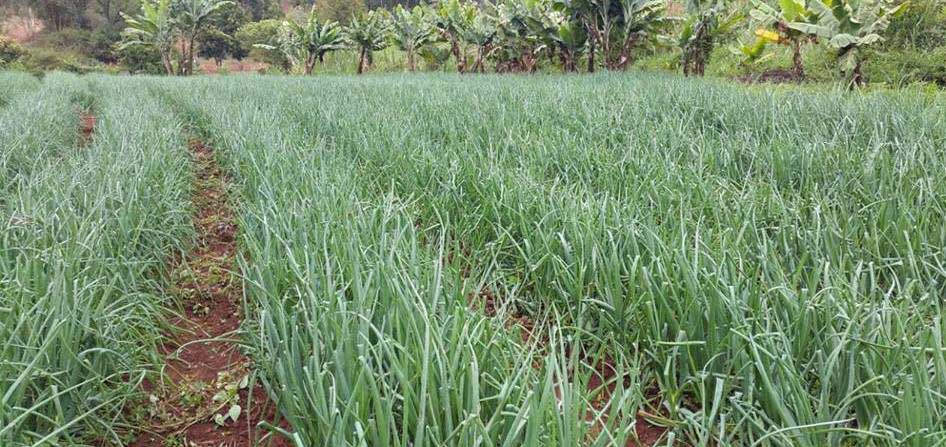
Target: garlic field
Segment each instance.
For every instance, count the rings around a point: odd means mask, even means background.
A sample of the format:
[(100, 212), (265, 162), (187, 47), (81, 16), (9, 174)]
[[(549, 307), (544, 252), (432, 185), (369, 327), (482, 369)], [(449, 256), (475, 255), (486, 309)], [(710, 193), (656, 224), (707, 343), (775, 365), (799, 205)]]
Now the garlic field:
[[(177, 316), (196, 304), (173, 293), (167, 269), (195, 240), (188, 140), (207, 143), (227, 176), (237, 227), (238, 260), (229, 271), (241, 289), (241, 331), (228, 335), (252, 361), (252, 379), (262, 385), (280, 417), (262, 423), (259, 445), (328, 446), (946, 446), (946, 174), (946, 96), (909, 91), (864, 93), (800, 87), (755, 87), (640, 73), (557, 76), (400, 75), (300, 78), (255, 76), (173, 78), (49, 75), (42, 80), (0, 72), (0, 446), (131, 445), (159, 394), (145, 385), (162, 382), (162, 343)], [(81, 139), (79, 111), (97, 117), (90, 141)]]

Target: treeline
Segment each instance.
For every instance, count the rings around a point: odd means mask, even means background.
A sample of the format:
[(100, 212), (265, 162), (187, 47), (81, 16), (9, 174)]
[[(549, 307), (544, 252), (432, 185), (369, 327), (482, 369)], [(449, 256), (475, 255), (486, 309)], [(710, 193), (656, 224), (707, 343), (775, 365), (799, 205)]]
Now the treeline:
[[(40, 72), (52, 70), (60, 70), (77, 72), (119, 70), (144, 73), (158, 73), (163, 71), (159, 53), (153, 48), (125, 46), (127, 24), (123, 15), (137, 15), (146, 9), (156, 6), (157, 2), (146, 0), (8, 0), (0, 3), (0, 68), (17, 68)], [(254, 28), (273, 29), (287, 16), (295, 15), (299, 11), (309, 11), (314, 5), (325, 20), (337, 20), (346, 22), (355, 15), (373, 8), (392, 8), (397, 5), (414, 6), (419, 0), (254, 0), (234, 0), (225, 4), (203, 20), (196, 40), (195, 51), (200, 56), (219, 61), (226, 58), (242, 59), (251, 53), (254, 44), (237, 41), (237, 31), (247, 25), (249, 38), (253, 39)], [(205, 6), (194, 2), (176, 0), (168, 3), (175, 18), (183, 18), (181, 11), (200, 9)], [(15, 29), (27, 23), (37, 28), (26, 42), (17, 42), (3, 35), (7, 33), (15, 34)]]
[[(250, 58), (287, 73), (315, 74), (330, 54), (340, 52), (349, 57), (353, 72), (374, 71), (377, 52), (397, 52), (402, 70), (448, 69), (460, 72), (508, 72), (625, 70), (636, 64), (680, 71), (688, 75), (703, 75), (711, 63), (718, 65), (713, 74), (735, 75), (752, 71), (789, 80), (836, 78), (855, 84), (865, 83), (865, 61), (873, 60), (886, 72), (883, 81), (922, 81), (946, 85), (946, 0), (600, 0), (282, 0), (108, 0), (28, 0), (38, 11), (45, 2), (65, 2), (85, 12), (71, 15), (71, 27), (101, 21), (109, 35), (82, 51), (100, 61), (120, 64), (130, 71), (193, 75), (197, 56), (217, 61)], [(46, 7), (44, 21), (56, 22)]]

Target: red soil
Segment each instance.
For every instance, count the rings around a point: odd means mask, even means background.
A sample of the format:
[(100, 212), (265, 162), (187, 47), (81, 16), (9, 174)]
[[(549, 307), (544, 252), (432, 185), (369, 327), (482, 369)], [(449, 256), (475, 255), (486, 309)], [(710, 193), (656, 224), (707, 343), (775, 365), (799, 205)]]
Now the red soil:
[(145, 383), (145, 391), (159, 396), (149, 409), (151, 416), (138, 439), (130, 445), (137, 447), (163, 447), (167, 445), (245, 447), (263, 445), (282, 447), (290, 445), (284, 438), (274, 435), (263, 438), (267, 434), (256, 426), (261, 421), (274, 421), (276, 417), (275, 407), (259, 384), (251, 384), (235, 392), (242, 410), (236, 421), (229, 419), (221, 426), (213, 420), (216, 414), (226, 414), (234, 401), (214, 401), (214, 395), (226, 390), (239, 388), (241, 380), (251, 374), (252, 365), (233, 340), (242, 320), (241, 309), (237, 304), (241, 297), (239, 286), (230, 273), (237, 252), (235, 219), (227, 201), (225, 177), (215, 163), (212, 148), (194, 140), (189, 146), (193, 156), (197, 179), (194, 201), (196, 206), (195, 223), (199, 237), (198, 245), (175, 267), (175, 287), (185, 306), (185, 314), (170, 321), (176, 328), (163, 346), (165, 383), (161, 386)]
[(79, 112), (80, 124), (79, 128), (80, 134), (80, 141), (83, 146), (91, 142), (95, 128), (96, 122), (96, 117), (92, 114), (88, 112)]

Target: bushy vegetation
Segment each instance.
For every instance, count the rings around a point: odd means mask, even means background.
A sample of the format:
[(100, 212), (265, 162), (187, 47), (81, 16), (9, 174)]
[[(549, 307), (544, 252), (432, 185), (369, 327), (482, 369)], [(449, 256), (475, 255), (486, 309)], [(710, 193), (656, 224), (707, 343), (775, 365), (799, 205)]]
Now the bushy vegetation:
[[(868, 82), (900, 86), (915, 83), (942, 85), (946, 64), (941, 56), (946, 49), (946, 2), (939, 0), (912, 1), (886, 0), (544, 0), (317, 1), (299, 0), (277, 3), (272, 0), (123, 0), (95, 3), (108, 11), (89, 7), (83, 20), (65, 23), (27, 46), (38, 54), (12, 67), (40, 72), (57, 69), (77, 72), (122, 70), (137, 73), (154, 73), (159, 66), (168, 74), (191, 74), (199, 71), (196, 56), (216, 62), (218, 72), (227, 60), (252, 59), (252, 70), (266, 63), (270, 72), (309, 74), (431, 70), (435, 71), (520, 73), (642, 69), (670, 70), (695, 75), (709, 74), (751, 81), (843, 81), (855, 86)], [(307, 42), (298, 37), (300, 26), (338, 28), (328, 33), (344, 38), (331, 41), (314, 61), (305, 57)], [(367, 30), (373, 30), (368, 40), (358, 38)]]

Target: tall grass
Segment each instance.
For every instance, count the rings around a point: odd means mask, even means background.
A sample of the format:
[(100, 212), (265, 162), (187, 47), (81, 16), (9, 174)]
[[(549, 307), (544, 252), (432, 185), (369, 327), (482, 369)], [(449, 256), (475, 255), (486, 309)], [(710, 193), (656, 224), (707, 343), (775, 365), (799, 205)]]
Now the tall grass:
[[(183, 99), (195, 120), (224, 152), (241, 185), (243, 213), (240, 226), (250, 311), (260, 317), (250, 340), (260, 368), (283, 414), (291, 424), (296, 445), (523, 445), (614, 445), (630, 438), (640, 398), (639, 389), (621, 382), (606, 397), (588, 386), (594, 369), (563, 340), (561, 331), (550, 331), (548, 347), (542, 350), (523, 342), (518, 330), (509, 331), (501, 319), (490, 319), (469, 308), (468, 300), (474, 286), (463, 279), (458, 265), (443, 265), (445, 246), (425, 244), (408, 206), (391, 196), (378, 193), (342, 150), (332, 150), (321, 137), (309, 137), (284, 107), (294, 98), (284, 96), (272, 101), (261, 95), (252, 102), (231, 102), (247, 86), (231, 84), (224, 92), (215, 85), (171, 82), (167, 89), (188, 88)], [(614, 364), (623, 371), (636, 368), (636, 359), (620, 357)], [(595, 398), (603, 401), (597, 408), (589, 403)]]
[[(592, 76), (501, 77), (440, 75), (300, 78), (136, 79), (119, 82), (125, 88), (154, 92), (164, 103), (139, 114), (174, 110), (217, 149), (238, 190), (248, 346), (265, 383), (292, 428), (283, 432), (299, 446), (633, 445), (639, 415), (668, 428), (663, 444), (706, 446), (925, 446), (946, 444), (946, 350), (942, 300), (946, 293), (946, 113), (946, 97), (907, 92), (857, 95), (840, 90), (764, 89), (641, 74), (601, 74)], [(120, 247), (150, 247), (162, 253), (175, 238), (147, 239)], [(158, 186), (142, 197), (175, 197), (176, 188)], [(178, 179), (172, 168), (155, 179)]]
[[(77, 109), (91, 107), (88, 88), (84, 81), (73, 75), (57, 73), (49, 76), (48, 82), (34, 88), (24, 88), (8, 94), (11, 102), (0, 110), (0, 188), (4, 190), (14, 187), (17, 182), (68, 152), (77, 145), (79, 120)], [(1, 75), (15, 80), (24, 75), (8, 74)]]
[[(213, 132), (230, 152), (250, 194), (246, 229), (248, 294), (263, 305), (259, 358), (292, 363), (264, 370), (278, 395), (293, 402), (312, 398), (309, 405), (284, 404), (287, 415), (337, 414), (349, 434), (391, 412), (347, 394), (310, 395), (316, 391), (350, 389), (334, 375), (355, 370), (378, 381), (389, 376), (394, 361), (360, 360), (382, 345), (397, 350), (411, 345), (403, 339), (342, 335), (358, 321), (383, 329), (413, 322), (391, 306), (414, 306), (418, 314), (451, 315), (450, 307), (427, 313), (421, 303), (457, 302), (484, 285), (536, 321), (555, 315), (547, 330), (593, 335), (564, 345), (643, 362), (635, 387), (658, 390), (649, 410), (666, 416), (676, 436), (696, 445), (932, 445), (945, 439), (946, 396), (941, 298), (944, 294), (944, 214), (943, 149), (946, 138), (942, 97), (876, 95), (858, 96), (839, 91), (749, 90), (719, 84), (642, 76), (470, 78), (460, 82), (454, 77), (293, 80), (258, 79), (202, 83), (187, 94), (213, 111)], [(413, 392), (426, 383), (423, 363), (406, 368)], [(409, 394), (393, 393), (378, 400), (396, 406)], [(233, 109), (233, 97), (253, 97), (252, 106)], [(431, 294), (453, 281), (463, 292)], [(423, 332), (401, 331), (409, 341), (424, 340)], [(416, 287), (388, 283), (407, 274)], [(434, 281), (442, 263), (453, 276)], [(343, 359), (365, 365), (347, 370), (338, 366)], [(350, 325), (334, 326), (346, 313), (354, 313)], [(402, 439), (369, 440), (368, 445), (387, 445)], [(430, 442), (452, 445), (453, 438), (433, 437)], [(297, 431), (309, 434), (309, 423), (298, 420)], [(325, 430), (305, 440), (323, 442)]]
[[(187, 160), (178, 126), (167, 109), (153, 104), (153, 99), (134, 82), (96, 77), (94, 89), (101, 95), (95, 106), (99, 119), (92, 145), (73, 150), (74, 139), (59, 136), (78, 132), (74, 108), (66, 119), (59, 96), (38, 96), (40, 108), (27, 114), (43, 127), (32, 129), (8, 114), (3, 129), (23, 128), (35, 133), (13, 143), (10, 149), (43, 157), (45, 152), (58, 152), (61, 157), (23, 173), (17, 188), (3, 192), (0, 210), (0, 400), (0, 446), (125, 445), (120, 433), (130, 431), (122, 423), (127, 400), (138, 393), (137, 385), (153, 362), (160, 321), (159, 273), (163, 257), (178, 249), (189, 232)], [(74, 79), (49, 75), (41, 90), (60, 89)]]
[(40, 85), (40, 81), (35, 77), (26, 73), (10, 71), (4, 71), (0, 73), (0, 107), (6, 106), (16, 97), (28, 92), (34, 90)]

